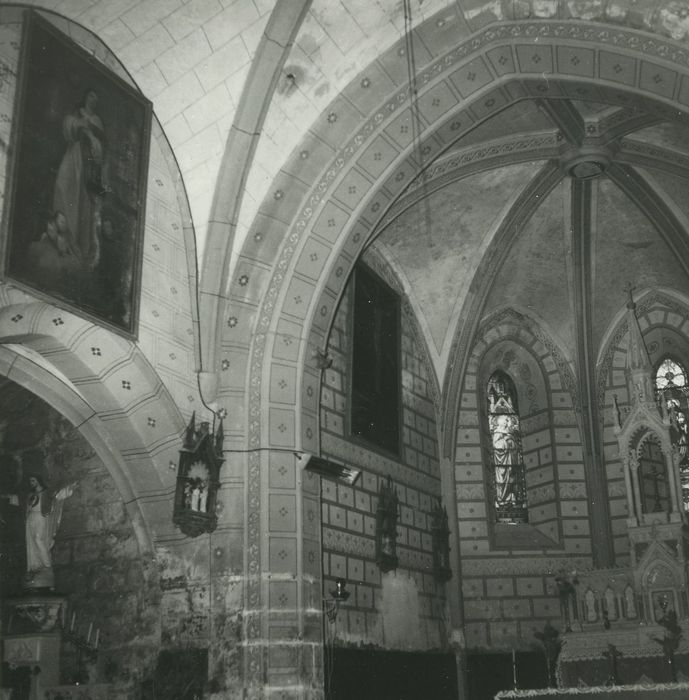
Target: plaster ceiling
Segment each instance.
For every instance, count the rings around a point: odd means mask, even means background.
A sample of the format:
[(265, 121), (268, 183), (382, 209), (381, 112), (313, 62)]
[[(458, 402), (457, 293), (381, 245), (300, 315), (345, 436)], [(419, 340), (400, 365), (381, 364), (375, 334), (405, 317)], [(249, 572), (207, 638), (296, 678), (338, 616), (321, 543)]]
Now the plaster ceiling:
[[(638, 291), (652, 287), (668, 287), (688, 294), (689, 281), (678, 251), (647, 203), (661, 201), (686, 239), (689, 235), (686, 190), (689, 180), (689, 171), (670, 166), (671, 154), (685, 154), (689, 146), (689, 129), (683, 124), (665, 121), (644, 126), (648, 105), (639, 99), (624, 108), (604, 103), (557, 100), (547, 104), (537, 99), (528, 99), (515, 104), (480, 125), (454, 144), (446, 159), (459, 152), (477, 151), (489, 143), (505, 145), (530, 135), (552, 134), (557, 146), (548, 158), (536, 157), (515, 165), (506, 160), (489, 163), (480, 173), (459, 169), (441, 188), (428, 192), (427, 200), (414, 203), (379, 233), (377, 244), (399, 273), (430, 340), (429, 345), (440, 378), (444, 376), (450, 348), (469, 292), (485, 287), (481, 318), (508, 306), (535, 318), (562, 348), (574, 348), (577, 334), (573, 284), (582, 271), (574, 269), (572, 250), (579, 236), (585, 235), (591, 244), (583, 273), (592, 292), (588, 296), (593, 344), (597, 349), (626, 300), (629, 283)], [(618, 152), (623, 155), (629, 142), (642, 149), (651, 144), (669, 159), (665, 164), (660, 156), (652, 169), (630, 166), (639, 177), (639, 187), (632, 191), (620, 186), (629, 173), (610, 178), (606, 172), (585, 184), (591, 191), (591, 209), (584, 224), (585, 233), (575, 230), (576, 207), (581, 204), (572, 193), (572, 179), (566, 172), (567, 163), (581, 156), (585, 165), (603, 156), (615, 165)], [(502, 225), (508, 212), (521, 222), (506, 238), (508, 250), (495, 275), (488, 280), (477, 273), (497, 228)], [(519, 200), (519, 195), (551, 160), (559, 164), (558, 184), (537, 204)], [(579, 144), (569, 142), (580, 122)], [(527, 208), (522, 218), (513, 209)], [(619, 130), (620, 122), (633, 125)]]
[(486, 247), (486, 240), (499, 224), (505, 209), (512, 202), (514, 193), (519, 191), (538, 168), (536, 164), (527, 163), (497, 168), (466, 177), (428, 195), (428, 202), (412, 208), (383, 231), (379, 240), (388, 257), (404, 280), (407, 293), (427, 327), (433, 340), (432, 351), (439, 355), (445, 343), (451, 342), (452, 331), (459, 310), (454, 303), (465, 296)]

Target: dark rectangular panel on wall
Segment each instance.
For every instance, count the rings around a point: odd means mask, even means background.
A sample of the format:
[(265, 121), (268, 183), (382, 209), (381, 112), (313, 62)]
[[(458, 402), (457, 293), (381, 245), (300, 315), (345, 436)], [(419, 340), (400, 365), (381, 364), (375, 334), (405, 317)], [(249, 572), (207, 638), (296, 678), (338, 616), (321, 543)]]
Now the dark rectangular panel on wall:
[[(517, 688), (521, 690), (544, 688), (548, 686), (548, 669), (544, 653), (517, 651), (513, 657), (511, 653), (469, 653), (467, 657), (467, 673), (469, 696), (472, 700), (493, 700), (498, 692), (514, 690), (514, 676), (516, 667)], [(551, 677), (551, 684), (554, 685), (554, 679)], [(551, 674), (555, 669), (550, 669)]]
[(400, 305), (398, 296), (362, 264), (356, 267), (354, 298), (351, 403), (351, 433), (395, 454), (399, 454), (400, 417)]
[(40, 297), (132, 338), (136, 336), (137, 328), (151, 115), (151, 103), (131, 86), (36, 13), (27, 12), (20, 64), (20, 77), (13, 122), (10, 183), (6, 197), (9, 207), (4, 223), (4, 275)]
[(457, 700), (458, 693), (455, 657), (453, 653), (407, 652), (335, 648), (332, 655), (331, 667), (326, 669), (326, 697), (330, 700), (429, 700)]
[(143, 683), (142, 700), (196, 700), (203, 697), (208, 677), (208, 650), (203, 648), (185, 648), (183, 649), (170, 649), (161, 651), (159, 656), (154, 678)]
[[(511, 653), (470, 653), (467, 657), (467, 677), (469, 685), (469, 695), (472, 700), (492, 700), (502, 690), (514, 690), (514, 675), (516, 666), (517, 688), (523, 690), (548, 687), (548, 668), (546, 664), (545, 654), (541, 652), (517, 651), (513, 657)], [(550, 685), (554, 685), (554, 678), (550, 678)]]

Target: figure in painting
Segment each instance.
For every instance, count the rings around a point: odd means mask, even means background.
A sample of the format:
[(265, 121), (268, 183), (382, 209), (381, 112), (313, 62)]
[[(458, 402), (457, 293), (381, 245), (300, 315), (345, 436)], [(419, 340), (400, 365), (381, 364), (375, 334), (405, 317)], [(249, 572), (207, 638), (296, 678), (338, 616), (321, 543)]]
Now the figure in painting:
[(29, 491), (26, 502), (25, 538), (26, 544), (26, 576), (25, 587), (30, 589), (35, 588), (53, 588), (54, 580), (50, 553), (59, 524), (61, 518), (64, 501), (72, 494), (76, 484), (71, 484), (61, 489), (51, 497), (42, 479), (37, 475), (31, 475), (28, 480), (29, 486)]
[(81, 264), (73, 250), (71, 236), (65, 215), (59, 210), (46, 223), (45, 230), (38, 241), (31, 244), (29, 251), (29, 257), (34, 268), (39, 271), (44, 284), (50, 287), (57, 285), (67, 276), (77, 272), (81, 269)]
[(56, 175), (53, 197), (53, 211), (62, 213), (66, 220), (66, 226), (70, 239), (70, 249), (83, 265), (93, 268), (98, 261), (102, 206), (105, 195), (110, 191), (106, 184), (105, 171), (105, 143), (103, 122), (97, 112), (98, 94), (92, 89), (87, 89), (80, 104), (64, 118), (62, 126), (63, 136), (67, 145)]

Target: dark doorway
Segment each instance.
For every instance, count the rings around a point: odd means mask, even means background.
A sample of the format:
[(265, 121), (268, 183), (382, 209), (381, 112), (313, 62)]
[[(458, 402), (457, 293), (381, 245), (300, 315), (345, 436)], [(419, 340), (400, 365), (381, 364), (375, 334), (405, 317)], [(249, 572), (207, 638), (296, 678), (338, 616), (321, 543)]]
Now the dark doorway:
[(326, 700), (432, 700), (457, 700), (458, 695), (455, 657), (453, 653), (401, 652), (349, 649), (334, 649), (331, 669), (326, 663)]

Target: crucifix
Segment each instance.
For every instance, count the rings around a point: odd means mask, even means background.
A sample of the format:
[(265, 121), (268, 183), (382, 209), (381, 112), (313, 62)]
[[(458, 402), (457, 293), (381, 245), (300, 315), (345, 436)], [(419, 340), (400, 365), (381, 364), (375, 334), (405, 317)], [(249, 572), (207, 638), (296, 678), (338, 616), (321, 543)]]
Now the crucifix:
[(608, 686), (614, 686), (619, 683), (617, 663), (618, 658), (622, 655), (613, 644), (609, 643), (608, 646), (608, 650), (603, 652), (603, 656), (607, 658), (609, 662), (609, 675), (605, 685)]

